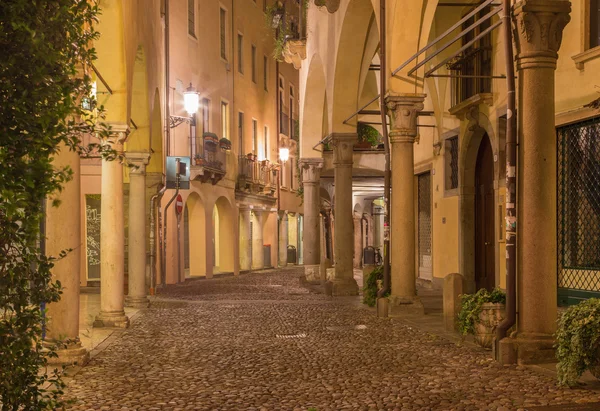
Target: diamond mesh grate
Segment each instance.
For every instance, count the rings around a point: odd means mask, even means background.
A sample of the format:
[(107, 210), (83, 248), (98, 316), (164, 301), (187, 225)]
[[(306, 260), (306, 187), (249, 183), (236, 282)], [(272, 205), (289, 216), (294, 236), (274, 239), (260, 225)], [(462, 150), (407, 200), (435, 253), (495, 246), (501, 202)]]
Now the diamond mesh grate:
[(558, 148), (558, 287), (574, 290), (600, 291), (600, 117), (590, 120), (559, 128), (557, 132)]
[(454, 189), (458, 188), (458, 154), (459, 150), (458, 143), (458, 136), (448, 139), (450, 151), (450, 189)]
[(425, 173), (418, 176), (418, 245), (419, 267), (419, 276), (422, 278), (431, 278), (432, 274), (432, 235), (431, 212), (431, 173)]

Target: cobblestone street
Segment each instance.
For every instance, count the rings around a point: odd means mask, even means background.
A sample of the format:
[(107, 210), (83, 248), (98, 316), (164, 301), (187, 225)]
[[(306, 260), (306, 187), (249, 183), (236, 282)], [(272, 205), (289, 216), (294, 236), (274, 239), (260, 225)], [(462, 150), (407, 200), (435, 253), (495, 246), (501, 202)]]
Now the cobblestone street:
[(164, 290), (148, 309), (141, 311), (130, 328), (80, 370), (69, 383), (67, 396), (75, 400), (72, 409), (141, 410), (330, 410), (366, 410), (387, 409), (410, 410), (503, 410), (600, 401), (598, 391), (556, 388), (554, 380), (523, 367), (501, 366), (492, 360), (491, 353), (465, 345), (460, 346), (395, 320), (378, 319), (373, 311), (360, 304), (358, 298), (332, 298), (309, 291), (300, 285), (301, 268), (209, 280), (196, 280)]

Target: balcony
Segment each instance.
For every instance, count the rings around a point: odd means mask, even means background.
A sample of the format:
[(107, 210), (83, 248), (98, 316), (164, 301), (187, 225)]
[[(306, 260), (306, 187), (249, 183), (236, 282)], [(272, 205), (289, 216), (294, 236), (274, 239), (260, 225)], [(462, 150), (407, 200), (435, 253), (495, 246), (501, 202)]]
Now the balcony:
[(271, 163), (267, 160), (260, 161), (256, 160), (256, 156), (252, 154), (239, 157), (238, 162), (239, 167), (238, 172), (238, 183), (237, 190), (252, 194), (266, 196), (274, 198), (277, 188), (279, 164)]
[(191, 144), (191, 153), (192, 161), (190, 178), (203, 183), (210, 182), (214, 185), (218, 183), (226, 174), (227, 170), (227, 156), (226, 151), (231, 150), (231, 143), (226, 139), (219, 140), (215, 134), (211, 133), (204, 133), (203, 137), (198, 139), (192, 137)]

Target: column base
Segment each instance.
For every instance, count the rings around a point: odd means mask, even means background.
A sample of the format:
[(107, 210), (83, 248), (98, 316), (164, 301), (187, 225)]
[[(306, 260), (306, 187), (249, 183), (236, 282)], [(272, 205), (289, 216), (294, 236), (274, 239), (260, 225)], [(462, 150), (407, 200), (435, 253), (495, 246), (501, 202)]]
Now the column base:
[(424, 307), (421, 301), (417, 296), (409, 297), (393, 296), (389, 296), (389, 315), (391, 316), (411, 314), (424, 315)]
[(147, 308), (149, 305), (149, 301), (147, 297), (146, 296), (138, 297), (133, 297), (127, 296), (125, 300), (125, 306), (135, 308)]
[(335, 279), (326, 283), (326, 291), (328, 295), (334, 296), (358, 296), (359, 292), (358, 284), (354, 278), (347, 279)]
[(305, 276), (306, 280), (311, 283), (316, 284), (320, 284), (321, 280), (320, 265), (306, 265), (304, 266)]
[(554, 345), (555, 341), (551, 335), (543, 334), (522, 334), (515, 337), (507, 337), (501, 340), (499, 344), (499, 351), (496, 357), (501, 364), (517, 364), (522, 365), (551, 363), (556, 362), (555, 350)]
[(111, 312), (107, 312), (101, 311), (96, 318), (93, 324), (93, 327), (98, 328), (128, 328), (130, 324), (129, 318), (125, 315), (124, 311)]
[[(56, 350), (57, 357), (50, 357), (46, 359), (49, 365), (85, 365), (89, 359), (89, 353), (86, 348), (82, 347), (78, 338), (62, 346)], [(43, 343), (46, 345), (54, 343), (50, 341)]]

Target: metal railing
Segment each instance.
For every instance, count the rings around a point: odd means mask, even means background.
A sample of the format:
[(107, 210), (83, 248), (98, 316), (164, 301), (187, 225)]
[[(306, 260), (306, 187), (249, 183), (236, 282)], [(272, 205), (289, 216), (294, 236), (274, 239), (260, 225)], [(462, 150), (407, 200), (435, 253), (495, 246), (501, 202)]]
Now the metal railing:
[(249, 190), (256, 193), (262, 193), (273, 196), (277, 188), (278, 174), (277, 166), (268, 160), (258, 161), (252, 153), (245, 156), (240, 156), (238, 160), (238, 188), (242, 190)]
[(213, 135), (206, 135), (202, 137), (192, 137), (190, 148), (191, 148), (191, 156), (192, 166), (201, 166), (208, 169), (222, 173), (226, 173), (227, 164), (226, 157), (226, 152), (220, 147), (218, 139)]
[(481, 93), (491, 93), (492, 81), (491, 75), (492, 69), (491, 59), (492, 51), (492, 46), (484, 46), (486, 47), (471, 48), (448, 63), (447, 68), (452, 72), (452, 107), (475, 95)]

